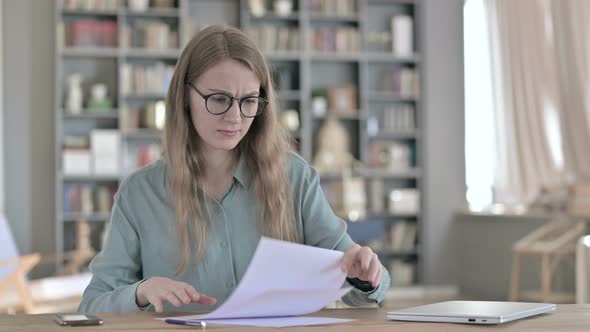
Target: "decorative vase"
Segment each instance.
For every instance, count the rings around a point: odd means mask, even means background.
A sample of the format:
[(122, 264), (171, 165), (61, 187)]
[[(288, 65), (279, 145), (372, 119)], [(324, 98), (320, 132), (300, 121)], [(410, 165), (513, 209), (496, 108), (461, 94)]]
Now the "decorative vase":
[(68, 77), (68, 96), (66, 106), (67, 111), (72, 114), (82, 114), (83, 101), (82, 80), (82, 76), (77, 73)]

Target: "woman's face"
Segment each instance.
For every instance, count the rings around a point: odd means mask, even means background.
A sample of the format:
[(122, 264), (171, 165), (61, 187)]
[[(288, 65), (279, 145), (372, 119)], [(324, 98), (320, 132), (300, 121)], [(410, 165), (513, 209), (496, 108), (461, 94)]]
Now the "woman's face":
[[(236, 60), (231, 59), (221, 61), (204, 72), (195, 82), (191, 82), (194, 87), (186, 86), (189, 92), (189, 105), (193, 124), (199, 136), (204, 141), (206, 149), (229, 151), (235, 148), (248, 131), (254, 119), (242, 115), (239, 108), (239, 101), (234, 99), (228, 111), (218, 115), (212, 114), (207, 110), (205, 100), (195, 89), (205, 96), (217, 93), (221, 93), (236, 98), (241, 98), (253, 96), (259, 96), (260, 86), (260, 81), (252, 70)], [(223, 97), (213, 96), (209, 99), (209, 110), (215, 112), (215, 103), (219, 104)], [(245, 110), (248, 101), (244, 101), (243, 106)]]

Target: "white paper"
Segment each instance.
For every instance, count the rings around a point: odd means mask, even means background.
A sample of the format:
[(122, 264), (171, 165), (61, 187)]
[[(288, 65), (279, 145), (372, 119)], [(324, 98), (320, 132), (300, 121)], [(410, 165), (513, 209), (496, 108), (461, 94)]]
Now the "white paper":
[(263, 237), (260, 241), (248, 268), (237, 288), (221, 306), (209, 314), (175, 317), (159, 318), (163, 320), (168, 319), (212, 322), (213, 319), (259, 318), (255, 320), (243, 320), (250, 323), (254, 321), (265, 325), (264, 320), (273, 317), (287, 317), (307, 314), (317, 311), (346, 294), (352, 288), (341, 288), (346, 277), (340, 266), (340, 262), (343, 256), (342, 252), (282, 241)]
[(230, 319), (208, 320), (204, 321), (205, 323), (210, 324), (239, 325), (246, 326), (269, 327), (277, 327), (302, 326), (317, 325), (340, 324), (352, 321), (351, 319), (346, 319), (322, 317), (276, 317), (272, 318), (246, 318)]

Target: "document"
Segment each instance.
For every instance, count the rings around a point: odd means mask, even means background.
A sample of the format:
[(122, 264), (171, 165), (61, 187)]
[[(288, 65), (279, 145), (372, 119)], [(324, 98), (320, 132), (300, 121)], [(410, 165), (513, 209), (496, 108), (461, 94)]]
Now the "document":
[(191, 323), (201, 322), (239, 325), (274, 326), (314, 325), (319, 324), (340, 323), (351, 320), (334, 319), (319, 317), (292, 317), (307, 314), (320, 310), (328, 304), (337, 300), (349, 292), (351, 288), (341, 288), (346, 277), (340, 266), (343, 252), (309, 246), (262, 237), (258, 245), (253, 258), (237, 288), (223, 304), (210, 314), (160, 318), (162, 320), (185, 321)]

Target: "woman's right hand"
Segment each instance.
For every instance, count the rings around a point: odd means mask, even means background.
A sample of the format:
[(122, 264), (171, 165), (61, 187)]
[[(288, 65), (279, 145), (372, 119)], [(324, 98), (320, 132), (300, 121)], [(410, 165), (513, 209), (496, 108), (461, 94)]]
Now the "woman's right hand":
[(160, 313), (163, 312), (163, 306), (166, 301), (177, 307), (194, 302), (196, 302), (207, 305), (212, 305), (216, 303), (216, 299), (200, 293), (192, 286), (186, 283), (173, 280), (168, 278), (160, 277), (152, 277), (139, 284), (136, 290), (136, 301), (139, 306), (146, 306), (151, 303), (155, 308), (156, 312)]

